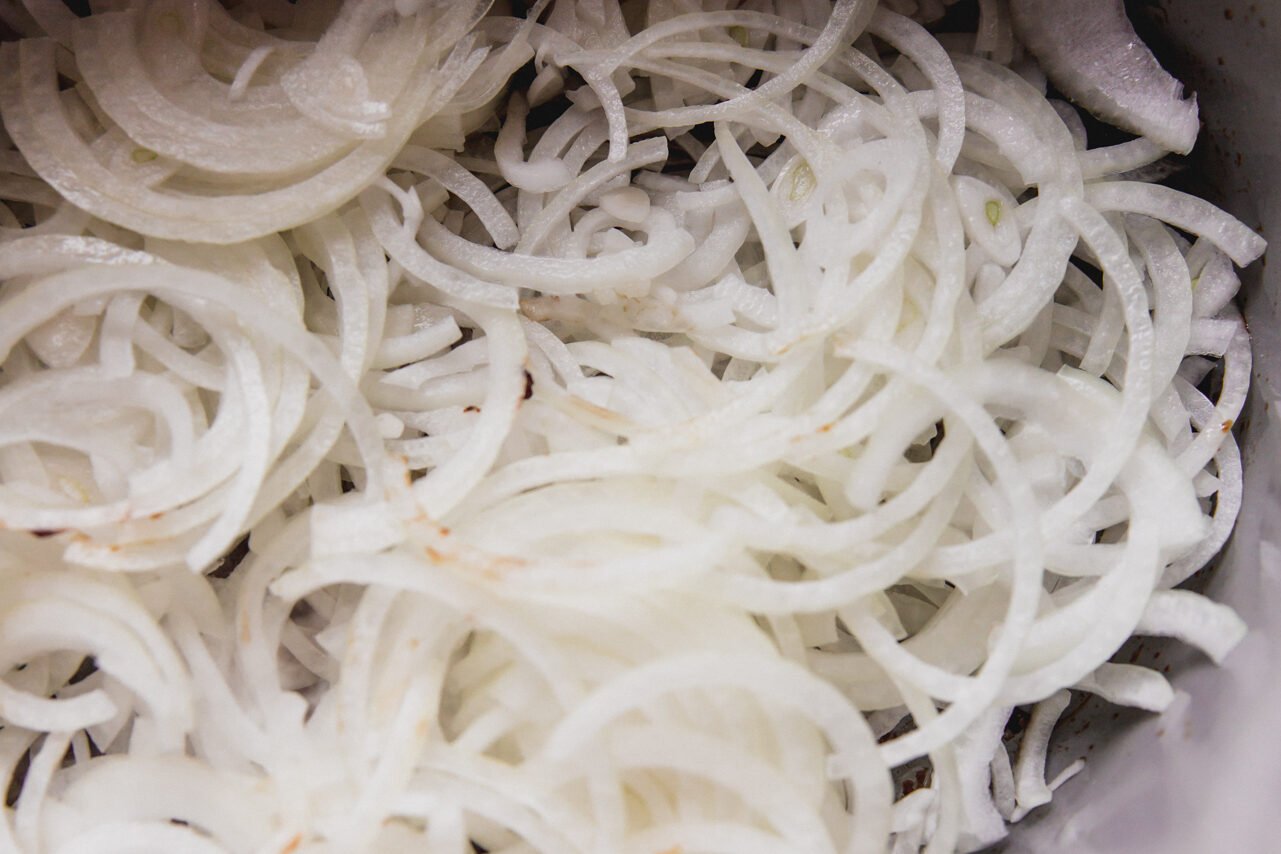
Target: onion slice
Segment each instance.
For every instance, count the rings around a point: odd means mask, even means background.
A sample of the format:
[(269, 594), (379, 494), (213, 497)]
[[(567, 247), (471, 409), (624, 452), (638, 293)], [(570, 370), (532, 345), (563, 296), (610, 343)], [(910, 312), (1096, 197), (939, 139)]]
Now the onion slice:
[(1126, 14), (1122, 0), (1082, 0), (1073, 4), (1050, 0), (1011, 0), (1010, 8), (1016, 35), (1040, 62), (1051, 80), (1066, 94), (1101, 119), (1148, 138), (1172, 152), (1185, 154), (1192, 149), (1199, 131), (1199, 116), (1195, 96), (1183, 98), (1183, 85), (1162, 68), (1147, 46), (1140, 40)]

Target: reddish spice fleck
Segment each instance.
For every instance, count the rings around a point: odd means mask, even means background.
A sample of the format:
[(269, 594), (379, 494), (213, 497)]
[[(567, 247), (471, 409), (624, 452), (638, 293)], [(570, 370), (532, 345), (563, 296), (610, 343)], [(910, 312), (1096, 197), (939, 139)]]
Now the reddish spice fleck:
[(63, 529), (33, 529), (30, 533), (38, 538), (46, 538), (54, 536), (63, 532)]
[(468, 405), (464, 407), (464, 412), (480, 412), (480, 407), (473, 405)]
[(439, 563), (443, 562), (445, 558), (443, 554), (431, 546), (427, 546), (425, 549), (425, 553), (429, 559), (434, 563)]
[(442, 526), (439, 530), (440, 536), (449, 536), (451, 533), (451, 529), (447, 527)]
[(532, 398), (534, 382), (532, 375), (528, 370), (524, 370), (525, 385), (523, 395), (523, 401)]
[(280, 854), (291, 854), (299, 848), (302, 840), (302, 834), (300, 833), (295, 835), (285, 847), (281, 850)]
[(163, 511), (158, 511), (152, 514), (148, 517), (152, 521), (156, 521), (162, 518), (164, 514)]
[(818, 433), (827, 433), (835, 426), (831, 423), (827, 423), (823, 425), (818, 429)]
[(1222, 432), (1226, 433), (1230, 432), (1234, 424), (1233, 419), (1228, 419), (1223, 422), (1221, 426)]

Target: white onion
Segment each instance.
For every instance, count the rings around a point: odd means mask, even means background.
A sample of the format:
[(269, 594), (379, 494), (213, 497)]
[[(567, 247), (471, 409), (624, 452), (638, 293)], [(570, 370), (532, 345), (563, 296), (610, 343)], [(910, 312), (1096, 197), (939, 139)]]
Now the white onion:
[(1161, 68), (1157, 60), (1136, 35), (1120, 0), (1093, 0), (1071, 8), (1049, 0), (1013, 0), (1010, 9), (1016, 33), (1045, 68), (1048, 75), (1066, 93), (1103, 119), (1142, 135), (1173, 152), (1188, 153), (1200, 131), (1196, 97), (1182, 99), (1182, 85)]
[[(0, 848), (24, 852), (191, 851), (675, 852), (945, 852), (989, 847), (1082, 768), (1049, 759), (1054, 729), (1073, 691), (1156, 712), (1174, 697), (1160, 673), (1108, 660), (1132, 634), (1178, 638), (1220, 662), (1245, 633), (1230, 609), (1175, 587), (1216, 555), (1241, 502), (1241, 460), (1231, 431), (1249, 385), (1250, 339), (1232, 299), (1263, 240), (1209, 203), (1137, 179), (1168, 150), (1190, 146), (1179, 117), (1150, 115), (1169, 79), (1143, 54), (1138, 106), (1105, 91), (1069, 95), (1145, 138), (1091, 150), (1073, 108), (1045, 99), (1046, 77), (1021, 55), (1030, 47), (1059, 85), (1095, 79), (1026, 21), (1027, 3), (981, 3), (978, 35), (937, 39), (924, 27), (942, 3), (812, 2), (687, 11), (682, 3), (555, 2), (514, 19), (482, 2), (102, 3), (84, 20), (45, 0), (29, 0), (0, 56), (0, 765), (16, 803), (0, 816)], [(929, 785), (895, 793), (895, 775), (929, 770)], [(1032, 709), (1017, 743), (1004, 737), (1016, 705)]]

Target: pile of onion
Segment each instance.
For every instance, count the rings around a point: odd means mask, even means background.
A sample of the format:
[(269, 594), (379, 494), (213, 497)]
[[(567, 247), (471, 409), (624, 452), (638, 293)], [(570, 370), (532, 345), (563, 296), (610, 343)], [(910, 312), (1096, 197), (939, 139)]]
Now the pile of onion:
[[(27, 852), (622, 852), (638, 854), (974, 851), (995, 842), (1082, 766), (1046, 767), (1052, 730), (1074, 696), (1161, 711), (1174, 696), (1160, 672), (1109, 659), (1132, 634), (1178, 637), (1220, 660), (1245, 632), (1233, 612), (1179, 586), (1220, 550), (1241, 503), (1241, 461), (1231, 431), (1251, 374), (1235, 269), (1263, 253), (1261, 238), (1209, 203), (1148, 180), (1191, 143), (1197, 115), (1110, 3), (1095, 3), (1103, 36), (1134, 47), (1121, 76), (1038, 2), (981, 2), (977, 34), (927, 31), (940, 2), (571, 0), (508, 6), (475, 0), (96, 1), (82, 18), (56, 0), (0, 4), (11, 39), (0, 48), (0, 766), (10, 796), (0, 820), (0, 849)], [(1076, 106), (1049, 97), (1039, 58), (1062, 92), (1140, 136), (1092, 148)], [(1007, 727), (1017, 706), (1031, 710), (1026, 728)]]

